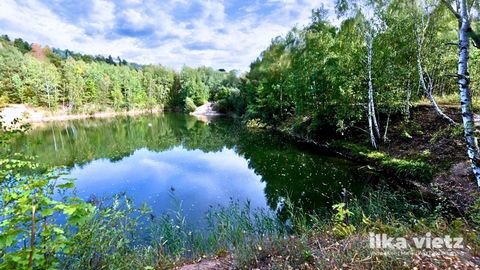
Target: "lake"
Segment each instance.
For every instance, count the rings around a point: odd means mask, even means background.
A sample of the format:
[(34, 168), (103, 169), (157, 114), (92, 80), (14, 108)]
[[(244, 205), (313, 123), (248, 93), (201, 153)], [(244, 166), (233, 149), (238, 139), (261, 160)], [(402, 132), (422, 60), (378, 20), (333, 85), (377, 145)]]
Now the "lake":
[(310, 210), (322, 210), (341, 200), (343, 187), (352, 193), (361, 193), (364, 181), (356, 165), (344, 160), (320, 154), (304, 146), (299, 146), (271, 132), (247, 129), (237, 120), (224, 117), (217, 117), (206, 123), (192, 116), (171, 113), (161, 115), (125, 116), (106, 119), (93, 119), (45, 123), (17, 139), (12, 145), (12, 150), (37, 157), (41, 163), (56, 166), (66, 166), (68, 177), (76, 179), (75, 184), (79, 196), (85, 199), (98, 199), (111, 197), (116, 194), (125, 192), (137, 204), (147, 203), (156, 214), (162, 214), (176, 207), (172, 195), (181, 203), (188, 222), (193, 223), (202, 222), (205, 212), (213, 206), (225, 206), (231, 201), (250, 202), (252, 207), (276, 211), (286, 197)]

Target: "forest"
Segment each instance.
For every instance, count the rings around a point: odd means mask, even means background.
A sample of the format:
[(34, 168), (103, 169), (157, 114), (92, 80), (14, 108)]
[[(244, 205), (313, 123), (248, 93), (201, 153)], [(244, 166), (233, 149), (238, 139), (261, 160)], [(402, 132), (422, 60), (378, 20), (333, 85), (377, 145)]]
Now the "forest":
[(108, 108), (116, 110), (147, 109), (192, 110), (210, 100), (220, 101), (238, 92), (239, 82), (235, 71), (227, 72), (223, 70), (219, 71), (206, 67), (195, 68), (185, 67), (179, 72), (160, 65), (152, 65), (142, 66), (128, 63), (118, 57), (116, 61), (111, 57), (85, 55), (46, 47), (42, 47), (38, 44), (31, 44), (18, 38), (12, 41), (4, 34), (0, 40), (1, 47), (0, 52), (1, 93), (0, 104), (17, 103), (27, 104), (49, 108), (51, 111), (64, 110), (74, 113), (82, 110), (93, 111), (104, 110)]
[[(480, 37), (477, 32), (480, 4), (475, 1), (424, 0), (406, 1), (338, 0), (335, 7), (335, 21), (327, 10), (320, 7), (312, 12), (310, 22), (273, 39), (244, 72), (220, 68), (183, 66), (180, 71), (160, 65), (140, 65), (118, 57), (93, 56), (31, 43), (4, 35), (0, 37), (0, 108), (17, 103), (71, 114), (107, 111), (153, 110), (189, 113), (210, 101), (217, 111), (235, 120), (235, 127), (212, 124), (208, 127), (189, 118), (178, 124), (171, 120), (154, 124), (157, 130), (164, 129), (166, 133), (149, 143), (151, 121), (143, 118), (136, 124), (124, 121), (98, 134), (87, 128), (91, 141), (76, 141), (69, 151), (81, 151), (72, 160), (70, 152), (62, 156), (47, 149), (56, 138), (71, 138), (63, 132), (78, 132), (74, 126), (43, 131), (43, 147), (35, 148), (40, 142), (23, 138), (11, 142), (25, 132), (3, 130), (1, 134), (0, 185), (2, 189), (0, 229), (0, 269), (121, 269), (169, 269), (202, 258), (211, 257), (236, 269), (355, 269), (409, 269), (413, 267), (475, 269), (480, 265), (480, 192), (480, 152), (477, 142), (478, 111), (480, 107)], [(133, 154), (141, 145), (163, 150), (182, 145), (188, 149), (216, 153), (228, 146), (248, 159), (248, 166), (258, 172), (274, 175), (266, 188), (276, 196), (268, 199), (271, 208), (277, 207), (277, 216), (254, 212), (236, 203), (209, 213), (211, 232), (196, 231), (186, 226), (180, 213), (159, 218), (146, 243), (133, 233), (137, 227), (156, 222), (149, 210), (133, 208), (129, 200), (120, 196), (114, 197), (112, 206), (97, 207), (91, 203), (73, 197), (63, 202), (50, 199), (55, 188), (63, 192), (74, 187), (73, 181), (52, 188), (50, 180), (59, 178), (57, 165), (84, 167), (94, 156), (115, 161)], [(361, 185), (363, 194), (352, 199), (345, 188), (326, 214), (304, 209), (281, 192), (281, 173), (272, 169), (273, 160), (282, 160), (279, 153), (268, 156), (248, 138), (267, 138), (271, 132), (289, 141), (307, 148), (358, 163), (358, 173), (367, 181)], [(398, 236), (430, 233), (463, 235), (469, 246), (461, 254), (454, 252), (444, 257), (421, 253), (375, 255), (367, 247), (368, 233), (373, 230)], [(106, 149), (101, 136), (108, 133), (122, 134), (122, 144)], [(38, 153), (31, 149), (40, 149), (52, 167), (44, 168), (31, 157)], [(56, 213), (66, 215), (66, 226), (47, 222)], [(17, 145), (23, 145), (28, 157), (10, 151)], [(305, 192), (296, 189), (294, 196), (302, 197)], [(294, 168), (298, 175), (311, 173)], [(299, 156), (291, 155), (291, 160), (300, 160)], [(314, 158), (306, 162), (313, 168)], [(289, 166), (288, 161), (275, 166)], [(327, 164), (317, 171), (328, 170)], [(236, 125), (246, 129), (239, 132)]]
[[(246, 119), (258, 119), (273, 126), (288, 119), (314, 134), (325, 131), (341, 134), (353, 129), (368, 129), (365, 124), (371, 121), (373, 146), (388, 138), (389, 115), (402, 114), (407, 120), (413, 105), (421, 101), (429, 102), (441, 118), (452, 121), (439, 107), (435, 99), (459, 105), (457, 72), (458, 58), (458, 18), (445, 3), (436, 1), (393, 1), (386, 3), (374, 3), (355, 1), (349, 4), (339, 1), (337, 13), (342, 22), (337, 26), (329, 23), (326, 10), (319, 9), (313, 12), (311, 23), (304, 28), (294, 28), (284, 36), (274, 38), (270, 46), (251, 64), (248, 72), (241, 74), (235, 70), (228, 72), (207, 67), (192, 68), (184, 66), (179, 72), (160, 65), (143, 66), (117, 58), (87, 55), (31, 44), (19, 38), (12, 41), (5, 34), (0, 41), (1, 104), (20, 103), (73, 112), (82, 110), (95, 111), (111, 108), (115, 110), (146, 109), (156, 108), (179, 111), (192, 111), (209, 100), (215, 102), (219, 111), (233, 113)], [(479, 52), (473, 45), (469, 52), (469, 78), (472, 100), (477, 100)], [(476, 22), (472, 20), (470, 30)]]

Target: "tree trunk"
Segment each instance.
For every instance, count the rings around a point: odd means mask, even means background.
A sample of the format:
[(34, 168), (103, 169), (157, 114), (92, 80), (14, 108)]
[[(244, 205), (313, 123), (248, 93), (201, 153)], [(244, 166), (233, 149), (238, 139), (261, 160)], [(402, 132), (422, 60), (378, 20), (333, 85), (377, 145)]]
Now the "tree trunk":
[(428, 76), (428, 84), (426, 83), (426, 79), (424, 73), (422, 62), (422, 56), (423, 44), (425, 39), (425, 35), (430, 21), (430, 16), (426, 10), (427, 16), (426, 24), (422, 16), (422, 24), (424, 24), (422, 30), (420, 31), (418, 23), (415, 24), (415, 33), (417, 44), (417, 67), (419, 75), (419, 81), (424, 93), (429, 100), (432, 106), (437, 114), (451, 123), (456, 125), (456, 122), (444, 113), (440, 108), (436, 102), (432, 94), (433, 84), (432, 80)]
[(383, 138), (383, 140), (385, 143), (388, 142), (387, 131), (388, 133), (389, 124), (390, 120), (391, 112), (389, 111), (387, 119), (384, 133)]
[(373, 40), (372, 36), (369, 32), (366, 37), (367, 49), (367, 57), (368, 79), (368, 116), (369, 130), (372, 146), (377, 149), (376, 139), (380, 137), (380, 133), (376, 116), (375, 108), (374, 103), (374, 97), (373, 93), (374, 93), (372, 77), (372, 69), (373, 47)]
[(458, 72), (458, 80), (460, 96), (461, 108), (464, 130), (465, 139), (467, 144), (467, 151), (469, 159), (471, 160), (473, 172), (479, 186), (480, 186), (480, 159), (477, 141), (475, 134), (474, 117), (472, 111), (472, 102), (471, 93), (469, 87), (468, 58), (469, 60), (469, 32), (470, 24), (468, 16), (467, 5), (466, 0), (460, 0), (460, 8), (459, 49)]
[(369, 101), (368, 108), (368, 117), (369, 129), (369, 133), (371, 141), (372, 147), (377, 148), (376, 139), (373, 129), (372, 112), (372, 110), (370, 102)]

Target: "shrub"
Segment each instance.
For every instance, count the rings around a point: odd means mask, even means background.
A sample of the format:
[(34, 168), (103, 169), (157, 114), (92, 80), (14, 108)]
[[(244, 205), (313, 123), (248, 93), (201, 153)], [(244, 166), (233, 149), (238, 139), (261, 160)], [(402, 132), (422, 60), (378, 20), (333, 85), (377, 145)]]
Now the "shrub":
[(191, 98), (187, 97), (188, 98), (185, 98), (184, 110), (187, 114), (188, 113), (195, 111), (197, 107), (194, 102)]
[(477, 199), (475, 203), (470, 207), (469, 212), (469, 216), (476, 228), (480, 229), (480, 199)]
[(0, 109), (6, 106), (9, 102), (9, 98), (6, 96), (0, 96)]
[(214, 110), (221, 113), (225, 113), (229, 111), (230, 109), (229, 105), (227, 100), (223, 99), (221, 99), (216, 102), (214, 106)]

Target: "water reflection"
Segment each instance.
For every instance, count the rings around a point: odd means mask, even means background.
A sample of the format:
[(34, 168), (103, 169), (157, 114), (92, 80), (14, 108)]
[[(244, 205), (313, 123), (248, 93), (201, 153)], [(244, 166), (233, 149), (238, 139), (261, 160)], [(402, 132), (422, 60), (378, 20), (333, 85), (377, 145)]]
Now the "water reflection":
[(101, 195), (113, 195), (120, 191), (128, 191), (128, 195), (134, 198), (137, 203), (147, 203), (157, 213), (162, 213), (175, 206), (168, 200), (171, 190), (175, 191), (175, 196), (182, 200), (184, 213), (192, 220), (199, 220), (208, 209), (210, 204), (217, 203), (227, 203), (231, 198), (242, 199), (249, 199), (253, 207), (266, 207), (266, 200), (264, 195), (265, 183), (260, 181), (261, 177), (248, 168), (248, 162), (232, 150), (225, 148), (218, 152), (206, 153), (200, 150), (188, 150), (180, 146), (160, 153), (150, 151), (144, 148), (136, 151), (130, 156), (116, 162), (105, 159), (96, 160), (81, 166), (75, 166), (71, 171), (70, 176), (77, 179), (76, 186), (80, 195), (84, 197), (90, 194)]
[(197, 221), (211, 205), (227, 204), (230, 199), (249, 200), (253, 207), (276, 209), (282, 198), (288, 197), (299, 202), (307, 209), (318, 209), (329, 206), (334, 200), (338, 200), (343, 187), (353, 192), (361, 192), (362, 185), (357, 179), (356, 167), (346, 161), (312, 153), (306, 149), (301, 149), (267, 132), (249, 131), (230, 118), (218, 118), (207, 124), (192, 117), (178, 114), (167, 114), (160, 116), (121, 117), (109, 119), (85, 120), (47, 124), (30, 132), (17, 140), (12, 146), (12, 150), (38, 156), (40, 161), (53, 165), (67, 166), (70, 170), (70, 176), (77, 179), (76, 186), (81, 196), (87, 198), (91, 196), (104, 197), (124, 191), (138, 203), (147, 202), (158, 214), (172, 207), (169, 192), (173, 188), (178, 199), (183, 200), (183, 207), (190, 221)]

